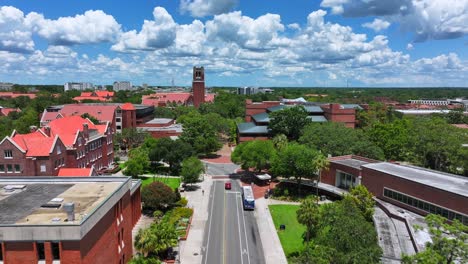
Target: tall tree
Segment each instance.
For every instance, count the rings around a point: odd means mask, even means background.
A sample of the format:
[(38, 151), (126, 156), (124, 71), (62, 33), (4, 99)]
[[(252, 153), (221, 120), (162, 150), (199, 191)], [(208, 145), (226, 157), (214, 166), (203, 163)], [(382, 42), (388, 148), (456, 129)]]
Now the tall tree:
[(205, 171), (205, 168), (203, 164), (198, 158), (194, 157), (190, 157), (182, 161), (182, 164), (181, 175), (183, 179), (184, 183), (185, 183), (189, 184), (198, 182), (201, 174)]
[(425, 250), (414, 255), (411, 256), (403, 255), (403, 263), (429, 263), (440, 264), (463, 263), (468, 263), (468, 227), (455, 219), (451, 224), (446, 221), (448, 220), (439, 215), (430, 214), (426, 216), (426, 221), (429, 228), (429, 234), (430, 232), (432, 242), (427, 242)]
[(365, 156), (371, 158), (380, 159), (384, 159), (383, 151), (370, 141), (364, 133), (360, 130), (348, 128), (341, 124), (342, 123), (329, 122), (322, 124), (312, 124), (306, 127), (303, 131), (303, 135), (300, 137), (299, 142), (319, 150), (326, 155), (338, 156), (352, 154)]
[(306, 232), (304, 238), (306, 242), (309, 242), (311, 237), (314, 237), (317, 230), (318, 225), (320, 218), (319, 206), (316, 202), (316, 198), (306, 198), (301, 204), (299, 208), (296, 213), (297, 213), (297, 218), (298, 222), (306, 226)]
[(314, 161), (321, 155), (321, 153), (309, 147), (295, 143), (291, 143), (279, 152), (274, 156), (272, 165), (271, 170), (274, 174), (278, 176), (282, 176), (288, 178), (292, 177), (296, 179), (299, 190), (303, 178), (311, 179), (317, 177), (317, 173), (319, 169)]
[(130, 151), (128, 160), (125, 164), (126, 166), (123, 172), (124, 174), (128, 176), (137, 177), (145, 172), (146, 169), (148, 169), (150, 164), (148, 156), (148, 152), (141, 148), (135, 148)]
[(193, 155), (194, 151), (191, 145), (179, 139), (175, 140), (171, 140), (170, 138), (162, 138), (157, 140), (155, 145), (149, 152), (149, 157), (151, 161), (157, 162), (162, 161), (168, 163), (170, 167), (171, 173), (177, 175), (180, 171), (180, 163), (185, 159)]
[(372, 222), (372, 217), (374, 213), (375, 200), (374, 202), (373, 197), (373, 196), (367, 189), (364, 185), (360, 184), (352, 188), (349, 195), (345, 197), (350, 199), (354, 202), (356, 206), (361, 212), (364, 217), (368, 222)]
[(183, 121), (183, 131), (180, 137), (181, 140), (188, 143), (192, 146), (196, 153), (201, 154), (209, 154), (220, 149), (222, 146), (218, 140), (217, 133), (216, 129), (204, 118), (200, 116), (195, 116), (188, 118)]
[(270, 122), (268, 127), (271, 131), (273, 135), (282, 134), (293, 140), (297, 140), (301, 134), (301, 130), (307, 125), (311, 123), (310, 119), (308, 119), (308, 114), (303, 106), (295, 106), (274, 112), (270, 114)]
[(121, 133), (117, 133), (115, 136), (115, 142), (125, 149), (129, 149), (137, 147), (142, 144), (145, 140), (146, 137), (148, 137), (148, 133), (145, 132), (140, 129), (134, 128), (124, 128)]
[(288, 141), (287, 137), (283, 134), (278, 134), (272, 139), (274, 146), (277, 150), (281, 150), (285, 148), (287, 146), (288, 142)]
[(257, 172), (260, 172), (261, 170), (269, 168), (274, 156), (276, 152), (273, 145), (272, 141), (268, 140), (254, 140), (252, 141), (244, 142), (238, 145), (234, 150), (231, 156), (231, 160), (236, 164), (240, 164), (243, 169), (247, 170), (250, 168), (255, 168)]

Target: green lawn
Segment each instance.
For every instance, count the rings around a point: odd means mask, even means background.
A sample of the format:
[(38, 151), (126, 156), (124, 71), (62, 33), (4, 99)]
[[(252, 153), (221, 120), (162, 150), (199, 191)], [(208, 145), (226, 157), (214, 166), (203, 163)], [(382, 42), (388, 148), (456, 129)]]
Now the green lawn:
[(148, 178), (141, 178), (142, 182), (142, 186), (148, 185), (149, 184), (153, 182), (153, 178), (154, 180), (155, 181), (159, 181), (164, 183), (171, 187), (173, 189), (178, 188), (179, 186), (181, 181), (180, 178), (176, 178), (160, 177), (152, 177)]
[[(299, 205), (269, 205), (269, 209), (273, 219), (275, 226), (278, 231), (279, 238), (281, 242), (284, 252), (287, 257), (292, 253), (300, 251), (303, 249), (303, 242), (302, 235), (305, 231), (305, 227), (298, 223), (296, 216), (296, 212), (299, 208)], [(284, 224), (286, 227), (284, 231), (279, 231), (280, 224)]]

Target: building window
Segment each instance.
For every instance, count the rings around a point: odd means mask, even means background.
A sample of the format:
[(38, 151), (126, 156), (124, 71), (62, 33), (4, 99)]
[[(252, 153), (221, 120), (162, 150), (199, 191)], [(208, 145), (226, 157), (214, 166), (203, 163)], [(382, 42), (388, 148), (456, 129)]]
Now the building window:
[(116, 126), (116, 129), (121, 129), (121, 126)]
[(59, 146), (57, 146), (57, 154), (61, 154), (61, 147)]
[(37, 242), (36, 245), (37, 250), (38, 260), (45, 260), (45, 258), (44, 243), (42, 242)]
[(15, 164), (15, 172), (20, 173), (21, 172), (21, 168), (19, 164)]
[(60, 260), (60, 251), (59, 242), (52, 242), (51, 244), (51, 248), (52, 252), (53, 260)]
[(356, 184), (356, 178), (355, 176), (344, 172), (338, 171), (337, 170), (336, 177), (336, 186), (342, 189), (346, 189), (347, 190), (355, 186)]
[(121, 119), (120, 118), (116, 118), (116, 122), (121, 122)]
[(12, 150), (4, 150), (4, 157), (7, 158), (13, 158)]
[(41, 165), (40, 168), (41, 173), (42, 172), (46, 172), (46, 165)]
[(4, 164), (0, 164), (0, 172), (4, 172), (5, 170), (5, 165)]
[(3, 261), (3, 243), (0, 242), (0, 261)]
[(13, 166), (10, 164), (7, 165), (7, 170), (9, 173), (13, 172)]
[(402, 193), (397, 192), (386, 188), (384, 188), (384, 196), (415, 208), (427, 212), (425, 213), (437, 214), (442, 216), (450, 220), (456, 219), (463, 223), (463, 224), (468, 225), (468, 216), (459, 214), (450, 210), (416, 198), (408, 196)]

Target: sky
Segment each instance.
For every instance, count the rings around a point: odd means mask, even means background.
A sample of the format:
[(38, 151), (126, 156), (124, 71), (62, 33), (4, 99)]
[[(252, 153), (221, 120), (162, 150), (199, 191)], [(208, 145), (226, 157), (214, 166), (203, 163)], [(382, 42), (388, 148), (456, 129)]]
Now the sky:
[(0, 81), (24, 84), (62, 84), (66, 82), (90, 82), (94, 84), (111, 84), (115, 81), (130, 81), (135, 84), (187, 86), (191, 84), (193, 66), (204, 66), (206, 86), (319, 87), (428, 87), (468, 86), (468, 0), (196, 0), (99, 0), (40, 0), (0, 0)]

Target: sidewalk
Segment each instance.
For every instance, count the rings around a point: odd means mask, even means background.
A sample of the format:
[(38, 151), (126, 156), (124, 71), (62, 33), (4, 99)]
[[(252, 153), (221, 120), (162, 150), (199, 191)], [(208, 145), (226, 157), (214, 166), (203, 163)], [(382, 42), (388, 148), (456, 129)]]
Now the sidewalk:
[(287, 264), (287, 260), (285, 255), (281, 244), (268, 207), (269, 202), (265, 198), (260, 198), (255, 200), (255, 206), (256, 218), (261, 240), (266, 263), (269, 264)]
[[(212, 178), (209, 176), (205, 176), (204, 181), (197, 184), (200, 188), (194, 191), (182, 192), (180, 196), (186, 197), (189, 202), (187, 206), (194, 209), (190, 230), (186, 241), (180, 241), (180, 263), (185, 263), (196, 264), (202, 262), (202, 250), (204, 234), (204, 230), (208, 216), (208, 204), (210, 195), (210, 191), (212, 183)], [(202, 190), (204, 190), (204, 195), (202, 194)]]

